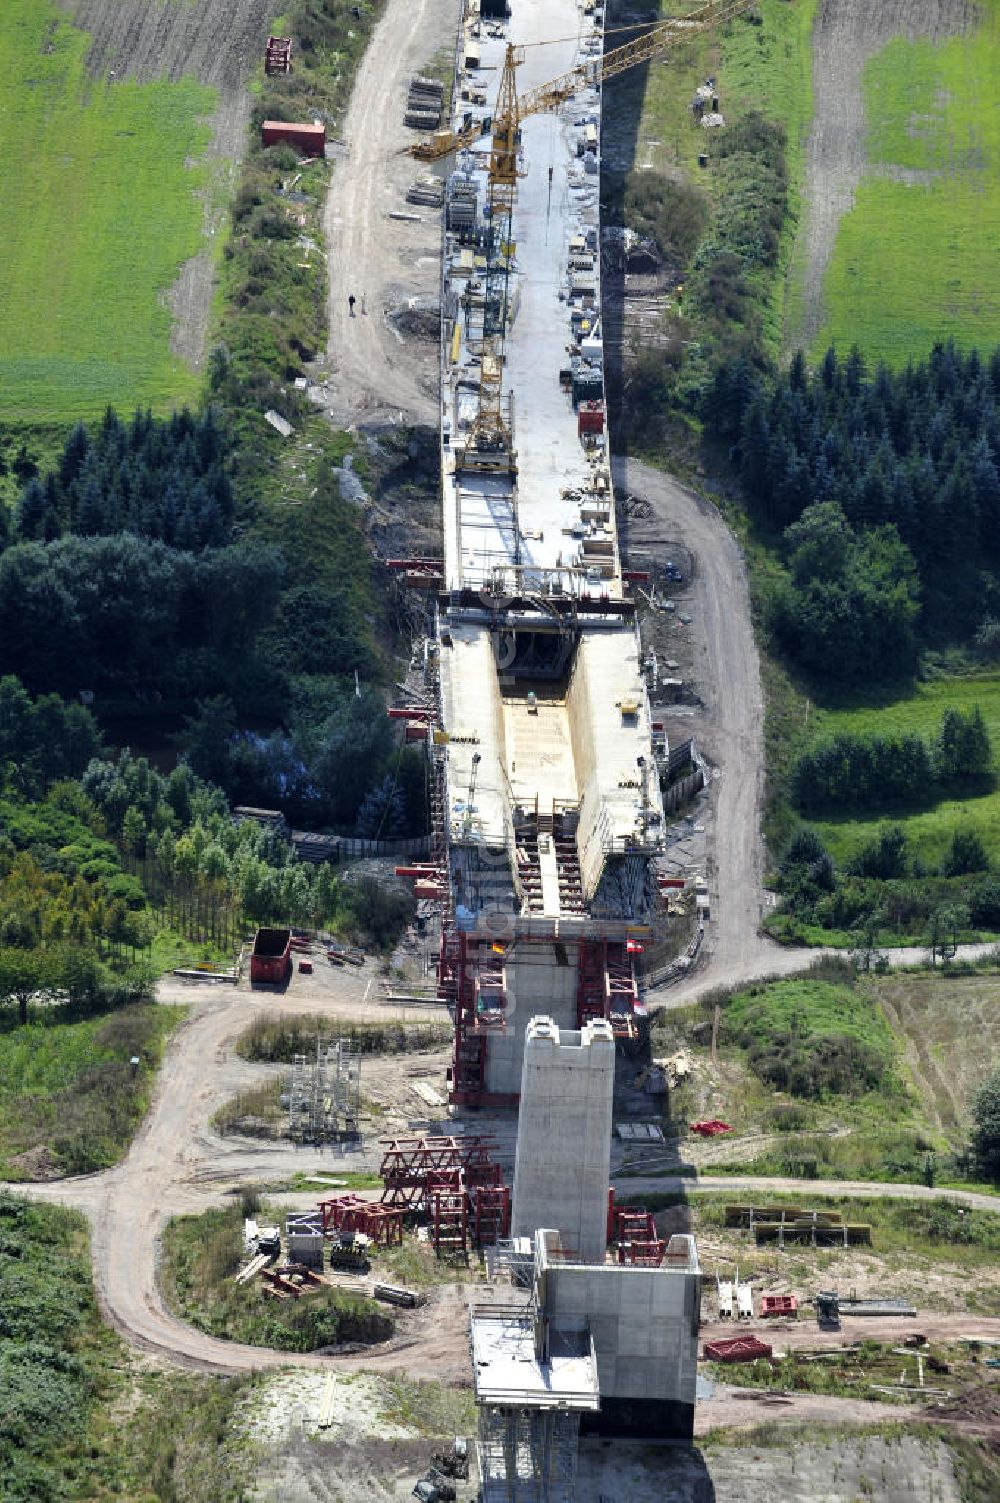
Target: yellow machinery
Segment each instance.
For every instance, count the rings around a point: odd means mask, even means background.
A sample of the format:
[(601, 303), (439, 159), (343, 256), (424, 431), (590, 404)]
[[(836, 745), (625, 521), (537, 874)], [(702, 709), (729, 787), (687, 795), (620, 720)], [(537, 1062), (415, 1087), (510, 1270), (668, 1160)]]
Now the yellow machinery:
[[(493, 456), (494, 467), (514, 472), (511, 431), (502, 408), (502, 379), (509, 279), (512, 255), (512, 213), (516, 190), (521, 120), (533, 115), (556, 110), (582, 87), (597, 86), (654, 58), (697, 33), (723, 24), (748, 9), (754, 0), (711, 0), (684, 16), (659, 22), (639, 37), (576, 66), (568, 72), (519, 96), (516, 87), (516, 70), (524, 60), (525, 48), (508, 44), (492, 121), (488, 195), (491, 244), (488, 262), (478, 413), (469, 449), (481, 456)], [(442, 130), (409, 148), (412, 155), (423, 161), (434, 161), (472, 145), (484, 132), (478, 123), (460, 131)]]

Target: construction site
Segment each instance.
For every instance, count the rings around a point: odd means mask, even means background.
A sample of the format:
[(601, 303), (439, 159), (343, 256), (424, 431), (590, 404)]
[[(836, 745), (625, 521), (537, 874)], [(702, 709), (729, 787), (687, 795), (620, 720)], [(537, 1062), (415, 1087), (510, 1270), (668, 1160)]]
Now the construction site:
[(440, 912), (439, 994), (455, 1022), (449, 1098), (453, 1112), (519, 1108), (509, 1246), (496, 1236), (508, 1215), (507, 1191), (475, 1181), (431, 1190), (434, 1245), (465, 1246), (467, 1219), (510, 1259), (531, 1295), (525, 1310), (473, 1309), (471, 1328), (483, 1499), (573, 1499), (579, 1431), (684, 1441), (692, 1438), (701, 1274), (692, 1237), (658, 1240), (651, 1216), (614, 1210), (609, 1179), (616, 1047), (638, 1038), (643, 1012), (636, 964), (651, 934), (667, 924), (655, 863), (664, 850), (670, 747), (651, 709), (629, 572), (620, 557), (610, 459), (601, 321), (600, 149), (602, 84), (668, 49), (678, 36), (718, 24), (742, 7), (716, 3), (606, 50), (603, 10), (571, 0), (519, 3), (465, 8), (456, 45), (453, 116), (412, 150), (444, 175), (440, 427), (444, 558), (394, 561), (408, 583), (434, 592), (434, 622), (405, 715), (410, 739), (426, 744), (432, 794), (432, 859), (423, 867), (401, 869)]

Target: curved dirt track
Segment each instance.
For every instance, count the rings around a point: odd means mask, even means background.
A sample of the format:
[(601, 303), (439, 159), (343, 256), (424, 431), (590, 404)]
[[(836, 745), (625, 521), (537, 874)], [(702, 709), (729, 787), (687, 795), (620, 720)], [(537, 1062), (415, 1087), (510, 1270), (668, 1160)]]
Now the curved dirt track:
[(737, 541), (716, 507), (669, 475), (630, 459), (616, 465), (616, 484), (620, 493), (628, 492), (649, 502), (654, 512), (647, 522), (628, 521), (628, 547), (666, 535), (684, 546), (694, 558), (689, 607), (700, 623), (696, 676), (705, 711), (697, 732), (699, 745), (715, 769), (710, 791), (711, 855), (708, 872), (713, 914), (707, 933), (700, 984), (719, 984), (787, 963), (787, 954), (759, 933), (763, 909), (761, 822), (764, 775), (764, 705), (759, 656), (752, 628), (745, 561)]
[[(389, 0), (358, 72), (344, 127), (344, 154), (334, 168), (325, 221), (329, 261), (329, 408), (333, 421), (342, 427), (361, 422), (437, 423), (438, 412), (439, 348), (436, 312), (439, 301), (440, 251), (440, 211), (405, 204), (407, 186), (428, 169), (402, 153), (418, 137), (402, 124), (409, 76), (425, 67), (440, 45), (450, 46), (458, 28), (458, 0)], [(390, 325), (386, 314), (399, 314), (417, 297), (428, 321), (423, 337), (405, 337)], [(357, 298), (356, 317), (349, 316), (348, 296)]]
[[(211, 1113), (245, 1081), (247, 1067), (232, 1057), (232, 1045), (256, 1010), (331, 1013), (330, 1001), (256, 994), (222, 987), (197, 992), (191, 1013), (170, 1044), (152, 1108), (124, 1162), (106, 1173), (47, 1185), (14, 1186), (15, 1192), (83, 1209), (91, 1223), (95, 1280), (102, 1309), (111, 1325), (134, 1346), (162, 1360), (190, 1369), (222, 1374), (295, 1366), (358, 1367), (456, 1383), (468, 1374), (463, 1289), (451, 1286), (384, 1346), (351, 1356), (299, 1355), (219, 1340), (190, 1327), (169, 1311), (157, 1282), (158, 1240), (170, 1215), (205, 1210), (243, 1182), (289, 1176), (296, 1168), (312, 1168), (317, 1160), (286, 1145), (265, 1145), (258, 1149), (228, 1144), (209, 1128)], [(815, 1193), (854, 1198), (885, 1196), (902, 1199), (944, 1197), (982, 1209), (999, 1210), (1000, 1201), (968, 1191), (928, 1191), (924, 1186), (821, 1181), (809, 1185)], [(701, 1189), (731, 1192), (801, 1190), (801, 1180), (714, 1176), (698, 1182)], [(331, 1015), (344, 1022), (366, 1015), (361, 978), (346, 975)], [(679, 1176), (625, 1177), (620, 1186), (630, 1194), (665, 1193), (693, 1188), (693, 1180)], [(969, 1317), (969, 1333), (1000, 1335), (1000, 1322)], [(357, 1158), (336, 1160), (331, 1156), (323, 1159), (323, 1171), (358, 1168)], [(163, 1000), (176, 1000), (176, 982), (164, 986)]]
[(975, 7), (966, 0), (820, 0), (813, 36), (813, 119), (806, 146), (805, 207), (793, 264), (802, 265), (803, 313), (800, 328), (791, 331), (794, 343), (808, 349), (819, 333), (823, 322), (822, 283), (832, 255), (840, 220), (853, 206), (856, 190), (866, 170), (866, 129), (862, 88), (863, 66), (895, 36), (936, 41), (968, 29), (975, 17)]
[[(152, 1107), (125, 1160), (111, 1171), (75, 1180), (13, 1187), (17, 1193), (82, 1209), (90, 1219), (95, 1282), (101, 1306), (111, 1325), (137, 1348), (181, 1366), (216, 1373), (237, 1373), (286, 1366), (356, 1366), (391, 1371), (403, 1365), (410, 1376), (451, 1378), (467, 1356), (462, 1321), (451, 1322), (457, 1333), (453, 1341), (436, 1328), (442, 1314), (440, 1303), (430, 1307), (386, 1347), (369, 1349), (361, 1356), (332, 1358), (317, 1354), (295, 1355), (213, 1339), (185, 1324), (169, 1312), (157, 1283), (158, 1241), (170, 1215), (205, 1210), (244, 1182), (290, 1176), (296, 1169), (357, 1170), (358, 1156), (337, 1159), (287, 1145), (234, 1146), (213, 1132), (208, 1123), (214, 1111), (255, 1073), (232, 1055), (232, 1046), (256, 1011), (309, 1013), (346, 1022), (377, 1014), (382, 1021), (393, 1018), (393, 1009), (364, 1002), (365, 975), (342, 974), (333, 1010), (328, 998), (253, 993), (224, 986), (185, 990), (169, 979), (161, 989), (160, 1000), (193, 1002), (191, 1014), (174, 1036), (166, 1055)], [(417, 1340), (421, 1325), (435, 1323), (435, 1341)], [(442, 1298), (461, 1305), (462, 1292), (451, 1289)]]

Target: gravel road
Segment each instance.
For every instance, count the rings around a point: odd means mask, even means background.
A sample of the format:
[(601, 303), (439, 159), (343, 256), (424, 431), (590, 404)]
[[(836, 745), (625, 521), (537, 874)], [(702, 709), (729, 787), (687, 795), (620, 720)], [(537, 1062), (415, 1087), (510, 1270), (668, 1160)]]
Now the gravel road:
[[(414, 1377), (458, 1378), (467, 1363), (467, 1342), (461, 1313), (451, 1320), (438, 1303), (428, 1307), (393, 1340), (358, 1357), (299, 1356), (217, 1340), (195, 1330), (170, 1314), (157, 1283), (158, 1243), (169, 1216), (206, 1210), (242, 1183), (289, 1177), (296, 1169), (321, 1167), (324, 1173), (359, 1169), (358, 1157), (296, 1149), (289, 1144), (265, 1144), (257, 1151), (219, 1137), (208, 1124), (218, 1106), (260, 1073), (232, 1056), (232, 1045), (256, 1012), (310, 1012), (345, 1023), (369, 1017), (375, 1004), (365, 1003), (366, 973), (337, 973), (334, 999), (304, 998), (295, 990), (286, 995), (197, 985), (183, 989), (170, 977), (163, 985), (160, 1000), (192, 1003), (192, 1011), (169, 1045), (152, 1107), (124, 1162), (106, 1173), (55, 1183), (13, 1187), (17, 1193), (82, 1209), (90, 1219), (96, 1287), (102, 1310), (112, 1326), (134, 1346), (179, 1366), (215, 1373), (244, 1372), (284, 1366), (359, 1366), (378, 1371), (402, 1370)], [(462, 1291), (444, 1292), (442, 1301), (462, 1304)], [(421, 1326), (434, 1324), (435, 1340), (421, 1339)], [(383, 1022), (397, 1015), (391, 1007), (377, 1007)]]
[[(366, 422), (436, 423), (438, 415), (439, 341), (440, 211), (416, 207), (405, 203), (406, 188), (429, 169), (402, 153), (418, 136), (402, 124), (409, 76), (424, 69), (442, 44), (449, 45), (458, 28), (458, 0), (389, 0), (359, 70), (344, 127), (344, 152), (334, 169), (325, 220), (329, 260), (329, 389), (331, 418), (340, 426)], [(408, 311), (414, 307), (423, 314), (423, 333), (405, 333)], [(357, 297), (356, 317), (349, 317), (348, 296)]]
[(716, 508), (671, 476), (630, 459), (617, 463), (615, 481), (619, 494), (630, 493), (652, 504), (652, 517), (643, 521), (628, 519), (624, 534), (626, 552), (657, 538), (670, 537), (688, 550), (693, 560), (693, 575), (685, 606), (693, 617), (697, 654), (695, 675), (705, 711), (697, 717), (696, 736), (701, 750), (713, 767), (709, 806), (709, 886), (713, 913), (705, 941), (702, 978), (716, 985), (736, 976), (766, 973), (787, 963), (787, 953), (759, 934), (763, 908), (761, 822), (764, 758), (763, 726), (764, 708), (759, 657), (752, 629), (745, 562), (738, 543)]

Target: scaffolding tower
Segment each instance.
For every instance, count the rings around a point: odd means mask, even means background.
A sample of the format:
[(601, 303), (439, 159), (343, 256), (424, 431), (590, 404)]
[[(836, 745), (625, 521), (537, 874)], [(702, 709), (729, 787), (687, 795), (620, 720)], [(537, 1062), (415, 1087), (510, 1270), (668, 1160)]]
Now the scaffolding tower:
[(580, 1419), (579, 1412), (555, 1408), (482, 1405), (478, 1413), (478, 1449), (483, 1503), (574, 1503), (576, 1496), (576, 1480)]
[(302, 1054), (294, 1056), (289, 1096), (289, 1136), (296, 1142), (317, 1144), (358, 1137), (359, 1132), (361, 1055), (347, 1039), (339, 1039), (324, 1045), (318, 1037), (315, 1057)]

